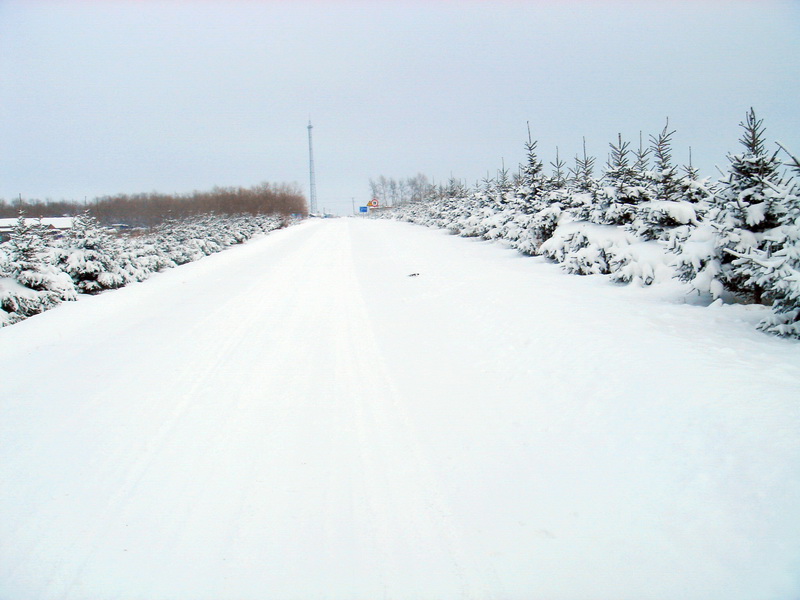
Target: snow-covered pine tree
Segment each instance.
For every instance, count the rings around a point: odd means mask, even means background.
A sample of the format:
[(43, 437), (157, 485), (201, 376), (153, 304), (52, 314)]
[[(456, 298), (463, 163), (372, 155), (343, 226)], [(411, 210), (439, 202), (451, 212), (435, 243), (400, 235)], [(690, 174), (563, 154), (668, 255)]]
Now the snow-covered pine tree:
[(678, 182), (680, 189), (680, 195), (682, 199), (693, 204), (697, 213), (699, 219), (703, 216), (708, 207), (707, 202), (714, 194), (714, 187), (708, 178), (700, 178), (698, 169), (695, 168), (692, 163), (692, 150), (690, 146), (688, 151), (689, 161), (687, 165), (683, 166), (684, 173), (681, 177)]
[(588, 221), (594, 206), (594, 195), (576, 193), (570, 178), (570, 169), (559, 155), (558, 146), (556, 146), (556, 159), (549, 164), (553, 168), (551, 175), (547, 178), (546, 187), (549, 196), (556, 199), (561, 205), (571, 220), (580, 221)]
[(58, 259), (59, 268), (69, 275), (79, 292), (91, 294), (123, 286), (126, 281), (125, 275), (119, 265), (116, 245), (110, 235), (87, 211), (74, 218), (72, 226), (63, 240)]
[[(446, 189), (446, 195), (451, 198), (462, 198), (467, 196), (469, 192), (468, 188), (461, 180), (451, 176), (448, 181)], [(508, 175), (506, 170), (505, 174), (507, 179)]]
[(15, 293), (6, 294), (3, 300), (3, 308), (6, 312), (14, 313), (10, 321), (20, 320), (41, 312), (63, 301), (75, 299), (75, 290), (69, 277), (55, 267), (53, 249), (50, 243), (51, 239), (49, 232), (39, 219), (35, 220), (26, 219), (21, 212), (7, 243), (6, 263), (4, 267), (7, 276), (13, 279), (20, 286)]
[(494, 193), (495, 188), (496, 184), (494, 179), (491, 177), (489, 172), (487, 171), (486, 177), (480, 180), (479, 188), (487, 197), (491, 197)]
[(491, 224), (486, 221), (486, 217), (495, 212), (497, 199), (494, 192), (494, 182), (487, 175), (483, 181), (483, 185), (477, 184), (474, 190), (470, 191), (466, 184), (460, 181), (454, 189), (455, 197), (459, 198), (450, 202), (447, 210), (456, 217), (455, 223), (447, 226), (450, 230), (465, 237), (478, 237), (485, 236), (491, 228)]
[(528, 140), (525, 145), (526, 151), (526, 163), (522, 168), (523, 175), (521, 184), (516, 191), (516, 212), (508, 222), (506, 237), (518, 251), (528, 254), (535, 254), (540, 244), (551, 235), (561, 211), (560, 198), (554, 193), (550, 178), (545, 175), (543, 163), (536, 154), (538, 142), (532, 139), (528, 125)]
[(489, 227), (485, 219), (492, 212), (490, 206), (494, 202), (491, 198), (480, 192), (471, 193), (464, 182), (451, 177), (447, 190), (447, 194), (451, 201), (449, 205), (451, 209), (452, 221), (447, 227), (452, 231), (464, 237), (480, 237), (484, 235)]
[(156, 228), (154, 233), (158, 249), (173, 262), (177, 265), (182, 265), (200, 259), (205, 255), (196, 239), (196, 234), (189, 219), (169, 219)]
[(536, 153), (538, 142), (539, 141), (532, 139), (529, 123), (528, 126), (528, 140), (525, 145), (526, 153), (526, 161), (521, 170), (521, 187), (527, 188), (525, 193), (534, 201), (544, 192), (546, 178), (543, 171), (544, 166)]
[(2, 318), (3, 324), (13, 323), (40, 312), (56, 302), (54, 298), (51, 303), (49, 298), (38, 293), (32, 288), (20, 283), (20, 279), (35, 279), (34, 274), (39, 271), (42, 251), (42, 242), (33, 233), (33, 228), (26, 221), (24, 215), (21, 211), (12, 231), (10, 240), (3, 245), (4, 251), (1, 276), (6, 280), (0, 283), (0, 308), (3, 312)]
[(503, 159), (501, 168), (497, 172), (497, 176), (495, 180), (495, 185), (497, 193), (504, 195), (512, 190), (512, 181), (509, 175), (509, 171), (505, 166)]
[[(503, 160), (494, 180), (489, 180), (491, 184), (491, 190), (489, 196), (490, 209), (484, 237), (491, 239), (503, 238), (514, 244), (524, 231), (535, 201), (527, 187), (514, 187), (508, 173)], [(527, 178), (523, 170), (522, 179)]]
[(13, 295), (13, 288), (17, 285), (14, 279), (10, 277), (8, 266), (8, 259), (6, 249), (7, 244), (0, 244), (0, 327), (10, 324), (14, 322), (11, 318), (13, 310), (8, 304), (8, 299)]
[(669, 120), (663, 130), (657, 135), (651, 135), (651, 145), (653, 157), (653, 170), (650, 172), (653, 184), (654, 199), (660, 201), (674, 201), (680, 199), (678, 168), (672, 163), (672, 140), (675, 130), (669, 130)]
[(585, 138), (583, 138), (583, 152), (582, 157), (578, 155), (575, 156), (575, 165), (574, 169), (570, 169), (571, 179), (574, 189), (579, 192), (592, 193), (597, 189), (597, 183), (593, 176), (594, 166), (596, 161), (595, 157), (587, 155)]
[(631, 223), (636, 215), (636, 206), (642, 199), (643, 189), (637, 180), (635, 171), (630, 164), (630, 142), (622, 140), (621, 134), (618, 134), (618, 142), (609, 144), (611, 150), (603, 177), (607, 184), (598, 190), (596, 202), (589, 216), (591, 221), (598, 224), (625, 225)]
[(552, 169), (552, 173), (548, 180), (547, 179), (549, 189), (563, 189), (567, 183), (567, 172), (566, 163), (560, 158), (558, 146), (556, 148), (555, 160), (550, 163)]
[(574, 220), (590, 220), (597, 205), (600, 188), (598, 181), (594, 176), (594, 170), (596, 158), (587, 154), (585, 136), (583, 142), (583, 156), (575, 155), (575, 168), (569, 168), (569, 191), (568, 198), (569, 212)]
[(772, 314), (758, 325), (760, 329), (780, 335), (800, 338), (800, 159), (786, 151), (790, 158), (789, 168), (793, 171), (778, 183), (770, 186), (773, 203), (780, 205), (781, 224), (764, 235), (765, 248), (758, 249), (754, 248), (734, 260), (734, 264), (747, 279), (747, 285), (764, 290), (765, 299), (772, 299)]
[(160, 239), (157, 235), (151, 234), (127, 238), (120, 256), (120, 265), (126, 276), (126, 280), (133, 281), (142, 281), (146, 279), (153, 273), (158, 272), (176, 265), (161, 248)]
[(217, 226), (216, 222), (218, 217), (212, 214), (205, 214), (193, 217), (190, 221), (190, 228), (195, 241), (202, 251), (205, 256), (220, 252), (225, 246), (222, 233)]
[[(654, 169), (646, 172), (650, 183), (641, 193), (647, 199), (637, 205), (637, 215), (630, 229), (644, 240), (669, 239), (671, 231), (680, 226), (697, 223), (697, 214), (691, 201), (683, 197), (684, 187), (676, 165), (672, 161), (671, 139), (675, 131), (669, 129), (669, 121), (658, 135), (651, 136), (651, 147), (654, 163)], [(687, 187), (692, 184), (686, 182)]]
[(602, 194), (599, 182), (594, 176), (594, 167), (596, 159), (588, 154), (584, 137), (582, 155), (575, 155), (575, 167), (568, 169), (568, 175), (562, 181), (564, 164), (557, 155), (556, 163), (551, 163), (556, 170), (547, 189), (548, 207), (534, 215), (530, 227), (538, 233), (538, 245), (535, 249), (537, 254), (543, 255), (556, 261), (568, 272), (580, 274), (597, 274), (609, 272), (609, 248), (619, 241), (626, 242), (629, 234), (609, 226), (604, 219), (601, 227), (591, 221), (598, 199)]
[(693, 228), (685, 239), (674, 240), (673, 249), (679, 254), (676, 263), (678, 277), (690, 283), (699, 293), (708, 293), (717, 298), (726, 290), (747, 300), (758, 302), (769, 298), (763, 298), (765, 290), (736, 259), (755, 251), (771, 252), (774, 242), (770, 233), (786, 219), (786, 206), (774, 195), (774, 188), (781, 186), (780, 163), (776, 153), (768, 153), (765, 147), (763, 120), (758, 119), (752, 107), (740, 125), (744, 131), (740, 140), (745, 152), (729, 156), (730, 168), (724, 179), (720, 181), (712, 198), (705, 221), (702, 226)]
[(431, 183), (430, 191), (420, 218), (420, 223), (430, 227), (446, 228), (449, 218), (447, 211), (447, 206), (448, 199), (445, 197), (443, 185)]
[(8, 257), (10, 272), (18, 282), (28, 288), (36, 290), (45, 289), (41, 275), (42, 268), (45, 264), (45, 241), (40, 221), (35, 225), (30, 219), (26, 219), (21, 212), (12, 230), (8, 244), (9, 252)]
[(639, 186), (647, 188), (651, 182), (649, 175), (650, 171), (650, 160), (651, 148), (643, 144), (643, 132), (639, 131), (639, 145), (637, 149), (633, 151), (634, 158), (634, 162), (632, 166), (633, 171), (632, 175), (633, 179)]
[(528, 217), (524, 232), (520, 235), (515, 247), (521, 252), (528, 254), (538, 254), (539, 249), (544, 242), (551, 238), (559, 223), (565, 218), (573, 218), (565, 212), (570, 206), (574, 195), (569, 187), (568, 172), (556, 146), (556, 159), (549, 164), (554, 168), (551, 176), (546, 176), (542, 172), (538, 196)]
[(438, 226), (446, 229), (454, 234), (461, 234), (463, 225), (470, 217), (470, 207), (466, 206), (462, 199), (465, 193), (461, 182), (451, 175), (446, 185), (439, 185), (440, 192), (438, 200), (434, 204), (436, 211), (436, 221)]

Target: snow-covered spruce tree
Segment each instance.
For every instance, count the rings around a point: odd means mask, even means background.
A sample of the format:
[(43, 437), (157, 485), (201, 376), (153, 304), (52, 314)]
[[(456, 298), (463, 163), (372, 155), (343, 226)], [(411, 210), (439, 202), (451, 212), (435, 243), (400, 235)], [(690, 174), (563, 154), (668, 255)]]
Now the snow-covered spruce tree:
[(663, 130), (657, 135), (650, 135), (653, 158), (653, 169), (650, 173), (654, 195), (654, 200), (661, 201), (675, 201), (680, 199), (678, 168), (672, 163), (672, 140), (675, 130), (669, 130), (669, 120)]
[(130, 236), (123, 238), (118, 257), (119, 265), (124, 274), (126, 282), (143, 281), (148, 278), (154, 273), (176, 266), (173, 262), (161, 248), (160, 239), (157, 235), (151, 234)]
[(653, 179), (649, 177), (650, 169), (650, 156), (652, 151), (651, 147), (645, 146), (643, 142), (643, 135), (641, 131), (639, 133), (639, 147), (633, 151), (634, 161), (632, 167), (633, 171), (632, 175), (634, 180), (639, 186), (647, 188)]
[(596, 196), (596, 200), (589, 216), (591, 221), (598, 224), (623, 225), (631, 223), (637, 215), (636, 206), (642, 201), (647, 199), (646, 190), (640, 183), (640, 179), (630, 163), (630, 142), (624, 141), (619, 133), (617, 143), (610, 143), (610, 153), (603, 177), (605, 185), (601, 187)]
[(600, 186), (594, 175), (594, 170), (596, 158), (587, 154), (585, 137), (583, 143), (583, 156), (576, 155), (574, 159), (575, 167), (569, 169), (569, 182), (570, 192), (568, 196), (569, 211), (573, 219), (579, 221), (592, 221), (592, 214), (598, 203), (598, 195), (600, 191)]
[(700, 226), (692, 229), (685, 238), (674, 240), (672, 248), (678, 255), (676, 265), (678, 278), (688, 282), (700, 293), (709, 293), (715, 298), (727, 291), (747, 301), (759, 302), (772, 300), (764, 295), (766, 290), (736, 258), (759, 250), (770, 254), (774, 245), (773, 230), (782, 225), (787, 217), (785, 205), (773, 191), (781, 185), (780, 163), (776, 152), (771, 154), (765, 148), (763, 120), (757, 118), (752, 107), (740, 125), (744, 131), (740, 140), (745, 152), (729, 156), (730, 166), (728, 173), (719, 183), (712, 198), (704, 223)]
[(536, 153), (538, 142), (532, 139), (529, 126), (528, 131), (528, 140), (525, 145), (526, 151), (526, 161), (521, 169), (522, 177), (514, 195), (514, 213), (509, 221), (504, 237), (510, 241), (513, 247), (526, 254), (535, 254), (540, 244), (551, 235), (555, 225), (550, 223), (554, 217), (556, 222), (562, 208), (553, 204), (557, 199), (555, 195), (550, 193), (551, 185), (544, 171), (544, 166)]
[(594, 178), (594, 166), (596, 161), (595, 157), (588, 155), (586, 149), (586, 142), (584, 137), (583, 142), (583, 156), (575, 155), (575, 167), (570, 169), (573, 188), (580, 193), (594, 193), (597, 189), (597, 182)]
[(488, 175), (481, 183), (481, 187), (486, 200), (481, 216), (482, 221), (483, 237), (487, 239), (505, 239), (514, 242), (518, 237), (522, 229), (519, 222), (519, 216), (524, 213), (523, 200), (519, 195), (519, 187), (514, 186), (503, 161), (500, 169), (498, 169), (496, 177), (492, 178)]
[(462, 214), (468, 215), (461, 225), (460, 235), (467, 237), (482, 237), (486, 239), (493, 239), (498, 237), (500, 229), (508, 218), (510, 208), (504, 195), (499, 196), (493, 193), (487, 193), (485, 189), (477, 188), (462, 197), (450, 199), (456, 205), (461, 205)]
[(177, 265), (185, 264), (200, 259), (205, 255), (196, 239), (196, 233), (188, 219), (170, 219), (158, 226), (154, 233), (159, 250), (165, 254), (169, 259)]
[(74, 299), (75, 295), (73, 286), (68, 278), (54, 266), (55, 259), (51, 233), (42, 223), (40, 219), (32, 220), (20, 216), (11, 234), (9, 242), (9, 264), (11, 268), (11, 272), (18, 282), (31, 289), (38, 291), (55, 293), (59, 300)]
[(451, 176), (444, 192), (449, 201), (443, 207), (445, 211), (445, 228), (454, 233), (466, 237), (478, 237), (483, 236), (486, 230), (483, 213), (488, 200), (485, 196), (478, 194), (472, 194), (463, 182)]
[(513, 246), (525, 254), (538, 254), (542, 244), (551, 238), (559, 223), (566, 216), (565, 209), (569, 203), (570, 195), (568, 191), (566, 178), (553, 178), (547, 177), (531, 213), (524, 216), (524, 227)]
[[(433, 227), (444, 228), (444, 215), (445, 213), (444, 204), (447, 200), (442, 196), (443, 189), (439, 186), (432, 184), (427, 197), (422, 203), (421, 209), (415, 216), (416, 219), (415, 223), (429, 227)], [(379, 211), (376, 216), (378, 218), (382, 217), (385, 213), (384, 211)]]
[(53, 303), (34, 290), (21, 284), (18, 280), (20, 269), (34, 267), (33, 252), (29, 252), (30, 247), (26, 248), (19, 252), (18, 242), (22, 241), (24, 246), (29, 246), (23, 241), (30, 230), (24, 224), (24, 219), (21, 214), (9, 242), (2, 244), (0, 258), (0, 324), (5, 325), (14, 323), (34, 314), (41, 312)]
[(790, 159), (791, 174), (785, 177), (778, 184), (770, 185), (773, 204), (779, 204), (782, 224), (764, 235), (764, 249), (752, 248), (745, 254), (741, 254), (732, 262), (747, 279), (747, 285), (764, 290), (765, 299), (772, 299), (772, 314), (758, 325), (760, 329), (779, 335), (800, 338), (800, 159), (788, 152)]
[(564, 189), (567, 185), (567, 170), (566, 163), (559, 157), (559, 148), (556, 147), (555, 159), (549, 163), (552, 168), (552, 172), (548, 180), (548, 185), (549, 189)]
[[(547, 181), (547, 190), (550, 195), (559, 199), (564, 214), (561, 220), (566, 219), (574, 221), (588, 221), (595, 204), (595, 197), (599, 187), (596, 180), (591, 193), (581, 192), (575, 189), (575, 180), (569, 177), (571, 171), (559, 155), (558, 146), (556, 146), (556, 159), (549, 164), (553, 169)], [(594, 160), (591, 165), (594, 167)]]
[(6, 246), (6, 244), (0, 244), (0, 327), (13, 323), (12, 317), (13, 311), (8, 301), (14, 293), (14, 290), (18, 285), (8, 272)]
[(524, 189), (521, 195), (528, 199), (535, 205), (537, 200), (545, 190), (547, 179), (544, 174), (544, 165), (537, 155), (537, 149), (538, 141), (533, 139), (530, 130), (530, 126), (528, 126), (528, 140), (525, 145), (526, 155), (526, 161), (521, 170), (521, 176), (520, 187)]
[(59, 250), (58, 263), (59, 268), (70, 276), (78, 292), (91, 294), (123, 286), (126, 282), (126, 277), (119, 264), (119, 251), (114, 239), (87, 211), (74, 218), (72, 226), (63, 240)]
[[(577, 157), (572, 180), (572, 196), (596, 198), (597, 202), (587, 211), (574, 201), (566, 219), (561, 219), (551, 238), (540, 246), (541, 253), (558, 262), (566, 272), (578, 274), (609, 274), (615, 282), (634, 282), (643, 285), (670, 278), (672, 272), (665, 259), (663, 249), (655, 243), (646, 243), (635, 234), (634, 221), (627, 222), (637, 215), (643, 200), (647, 201), (650, 197), (645, 173), (631, 166), (629, 145), (618, 136), (618, 144), (612, 144), (612, 152), (607, 165), (611, 185), (601, 188), (592, 174), (592, 164), (584, 152), (584, 158)], [(635, 159), (640, 168), (644, 166), (649, 152), (640, 148)], [(621, 198), (627, 201), (616, 202)]]
[(520, 167), (520, 172), (514, 196), (514, 203), (518, 206), (520, 211), (526, 214), (530, 214), (536, 212), (540, 206), (546, 183), (546, 178), (543, 171), (544, 166), (536, 153), (538, 142), (532, 139), (529, 126), (528, 129), (528, 140), (525, 144), (526, 154), (526, 163)]
[[(497, 173), (497, 177), (495, 181), (496, 190), (499, 194), (504, 195), (512, 191), (513, 183), (508, 170), (505, 166), (504, 161), (502, 161), (502, 165)], [(449, 193), (450, 198), (457, 197), (457, 194), (453, 193)]]
[(609, 258), (606, 251), (608, 246), (607, 233), (589, 221), (600, 192), (598, 183), (593, 174), (595, 159), (587, 154), (584, 141), (583, 156), (575, 156), (575, 167), (569, 169), (569, 178), (565, 187), (561, 192), (565, 206), (549, 238), (543, 241), (538, 250), (539, 253), (559, 263), (564, 270), (570, 273), (583, 275), (594, 274), (604, 274), (609, 272)]
[(556, 160), (550, 163), (553, 168), (552, 175), (544, 178), (542, 190), (537, 208), (534, 213), (530, 216), (526, 230), (517, 243), (516, 248), (526, 254), (538, 254), (542, 244), (552, 237), (560, 222), (571, 217), (566, 211), (573, 196), (572, 191), (568, 186), (567, 173), (564, 162), (559, 155), (558, 148), (556, 148)]
[(65, 300), (74, 300), (76, 296), (75, 289), (69, 277), (56, 268), (50, 233), (40, 220), (25, 219), (21, 213), (11, 233), (10, 239), (6, 244), (5, 263), (3, 267), (4, 275), (14, 281), (18, 286), (3, 286), (7, 288), (0, 300), (3, 310), (9, 314), (7, 321), (14, 322), (44, 311)]
[(699, 221), (703, 217), (708, 207), (708, 202), (713, 196), (715, 192), (715, 187), (709, 178), (700, 178), (699, 171), (692, 165), (692, 150), (690, 146), (689, 151), (689, 164), (682, 167), (684, 172), (679, 180), (680, 194), (682, 199), (692, 204)]
[(670, 131), (668, 123), (658, 135), (651, 136), (651, 148), (654, 162), (653, 169), (646, 172), (650, 183), (646, 189), (650, 192), (645, 194), (646, 200), (638, 204), (635, 218), (630, 227), (632, 231), (644, 240), (669, 240), (671, 230), (684, 225), (697, 225), (699, 219), (693, 201), (694, 197), (684, 197), (685, 192), (693, 191), (694, 182), (684, 180), (680, 175), (677, 167), (672, 161), (671, 139), (675, 131)]

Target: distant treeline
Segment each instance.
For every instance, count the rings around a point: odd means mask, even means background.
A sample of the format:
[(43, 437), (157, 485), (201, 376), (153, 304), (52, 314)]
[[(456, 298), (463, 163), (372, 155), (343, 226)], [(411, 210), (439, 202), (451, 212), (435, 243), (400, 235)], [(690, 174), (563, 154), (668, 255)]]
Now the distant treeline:
[(131, 195), (122, 194), (101, 197), (85, 204), (81, 202), (25, 200), (10, 203), (0, 198), (0, 217), (17, 217), (21, 211), (32, 218), (76, 215), (88, 210), (89, 214), (105, 225), (123, 223), (133, 227), (153, 227), (169, 219), (177, 219), (212, 213), (222, 215), (249, 214), (307, 215), (306, 199), (295, 185), (263, 183), (249, 188), (235, 187), (216, 187), (209, 191), (196, 191), (189, 194), (176, 194), (146, 193)]

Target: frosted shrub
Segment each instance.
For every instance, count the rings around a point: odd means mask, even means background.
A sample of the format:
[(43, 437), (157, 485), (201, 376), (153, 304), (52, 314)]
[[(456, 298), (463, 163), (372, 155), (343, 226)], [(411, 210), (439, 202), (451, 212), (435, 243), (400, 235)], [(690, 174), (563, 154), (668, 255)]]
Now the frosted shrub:
[(10, 277), (0, 276), (0, 325), (7, 325), (15, 323), (28, 317), (42, 312), (53, 304), (47, 302), (42, 302), (40, 295), (33, 290), (20, 284)]
[(763, 321), (759, 326), (763, 330), (776, 334), (800, 338), (800, 160), (790, 154), (795, 175), (781, 181), (779, 185), (772, 185), (769, 193), (773, 205), (780, 205), (783, 216), (781, 225), (770, 230), (763, 238), (765, 249), (751, 249), (746, 253), (740, 254), (733, 262), (746, 279), (746, 285), (763, 290), (767, 300), (772, 300), (772, 315)]
[(115, 237), (87, 213), (74, 219), (73, 226), (62, 240), (54, 242), (47, 230), (38, 223), (20, 219), (9, 242), (0, 245), (0, 326), (11, 324), (48, 309), (60, 302), (77, 298), (77, 292), (92, 294), (144, 280), (156, 272), (197, 259), (248, 239), (257, 234), (271, 231), (285, 226), (291, 221), (270, 215), (244, 216), (200, 216), (166, 222), (150, 233)]
[(611, 143), (609, 159), (603, 175), (606, 185), (598, 189), (592, 196), (591, 207), (588, 211), (588, 219), (597, 224), (606, 225), (624, 225), (633, 222), (637, 214), (637, 205), (649, 198), (648, 190), (641, 184), (642, 176), (630, 164), (630, 157), (629, 142), (623, 140), (619, 134), (617, 144)]
[(65, 237), (59, 253), (58, 262), (59, 268), (70, 276), (77, 290), (82, 293), (94, 294), (104, 290), (118, 288), (125, 284), (126, 277), (119, 264), (119, 248), (108, 232), (98, 224), (96, 220), (86, 212), (74, 219), (72, 226)]
[(0, 316), (0, 320), (6, 323), (12, 323), (41, 312), (63, 301), (75, 299), (76, 293), (71, 279), (55, 266), (55, 257), (50, 234), (40, 221), (33, 221), (20, 216), (11, 234), (10, 240), (3, 245), (3, 252), (0, 258), (0, 275), (4, 279), (0, 289), (0, 306), (5, 314)]
[(482, 236), (488, 240), (502, 239), (508, 231), (508, 222), (514, 218), (514, 210), (510, 207), (505, 207), (502, 209), (489, 209), (483, 218), (486, 231)]
[(539, 250), (541, 254), (550, 258), (561, 264), (562, 268), (567, 272), (582, 275), (610, 273), (616, 256), (620, 251), (620, 247), (628, 245), (636, 239), (631, 234), (618, 227), (597, 225), (584, 222), (572, 222), (558, 227), (551, 238), (542, 244)]
[(515, 247), (524, 254), (533, 255), (538, 253), (541, 245), (553, 236), (564, 213), (560, 204), (556, 202), (547, 206), (530, 217), (524, 232), (519, 236)]
[(669, 231), (684, 225), (699, 225), (697, 207), (687, 200), (652, 200), (640, 204), (637, 208), (637, 214), (629, 229), (644, 240), (653, 240), (657, 239), (665, 241), (670, 237)]
[(639, 241), (624, 245), (615, 246), (610, 254), (609, 263), (612, 281), (623, 283), (631, 283), (645, 286), (670, 280), (674, 275), (673, 258), (660, 243), (653, 241)]
[(750, 253), (770, 252), (773, 244), (771, 233), (785, 218), (786, 209), (774, 192), (774, 188), (780, 184), (779, 170), (780, 162), (775, 154), (771, 155), (766, 152), (763, 139), (764, 127), (751, 108), (741, 126), (744, 130), (741, 140), (745, 153), (729, 156), (731, 165), (728, 173), (711, 199), (703, 231), (690, 233), (683, 242), (673, 245), (678, 257), (676, 261), (678, 276), (700, 292), (709, 292), (716, 298), (725, 290), (748, 301), (761, 302), (767, 291), (736, 258)]

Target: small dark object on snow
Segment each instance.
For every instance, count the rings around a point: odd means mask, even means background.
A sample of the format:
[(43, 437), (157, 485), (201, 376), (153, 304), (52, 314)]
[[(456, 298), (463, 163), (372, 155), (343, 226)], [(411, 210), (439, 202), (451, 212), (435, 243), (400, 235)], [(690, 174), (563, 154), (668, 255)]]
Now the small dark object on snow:
[(419, 273), (412, 273), (407, 276), (409, 277), (414, 277), (419, 276)]

